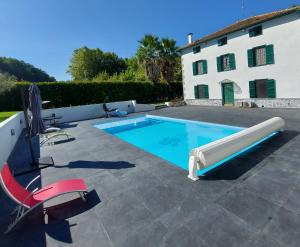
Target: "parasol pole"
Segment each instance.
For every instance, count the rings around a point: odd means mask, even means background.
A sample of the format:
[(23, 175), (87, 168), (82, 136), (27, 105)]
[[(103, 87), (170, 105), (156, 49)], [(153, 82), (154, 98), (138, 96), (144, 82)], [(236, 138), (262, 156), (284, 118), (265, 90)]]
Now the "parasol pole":
[(36, 161), (33, 148), (31, 137), (31, 132), (30, 132), (28, 116), (27, 111), (27, 105), (25, 99), (25, 95), (24, 88), (22, 87), (20, 87), (21, 98), (22, 102), (23, 109), (25, 122), (26, 125), (27, 137), (26, 139), (28, 140), (30, 152), (32, 161), (31, 166), (34, 166), (36, 162)]

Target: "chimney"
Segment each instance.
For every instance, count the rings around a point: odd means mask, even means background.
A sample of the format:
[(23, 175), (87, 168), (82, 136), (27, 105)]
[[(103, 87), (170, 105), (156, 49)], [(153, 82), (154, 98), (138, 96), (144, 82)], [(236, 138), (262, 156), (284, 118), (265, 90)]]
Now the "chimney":
[(188, 36), (188, 44), (191, 44), (192, 42), (193, 33), (189, 33)]

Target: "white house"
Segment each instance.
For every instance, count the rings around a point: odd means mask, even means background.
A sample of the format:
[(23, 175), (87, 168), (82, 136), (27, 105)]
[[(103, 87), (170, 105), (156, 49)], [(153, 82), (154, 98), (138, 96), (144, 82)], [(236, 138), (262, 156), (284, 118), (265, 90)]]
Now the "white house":
[(252, 17), (238, 22), (212, 34), (194, 41), (190, 33), (188, 37), (188, 44), (179, 48), (182, 60), (184, 98), (188, 104), (203, 105), (247, 105), (254, 104), (260, 107), (300, 107), (300, 6)]

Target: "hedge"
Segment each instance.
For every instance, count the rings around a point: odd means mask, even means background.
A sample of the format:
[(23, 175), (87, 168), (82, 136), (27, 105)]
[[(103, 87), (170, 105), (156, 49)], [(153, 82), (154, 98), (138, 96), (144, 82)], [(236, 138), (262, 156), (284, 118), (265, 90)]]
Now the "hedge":
[[(176, 82), (168, 84), (164, 83), (138, 82), (71, 82), (73, 83), (65, 82), (44, 82), (37, 84), (41, 92), (42, 100), (51, 100), (51, 107), (61, 107), (81, 105), (118, 101), (135, 100), (139, 103), (150, 103), (164, 101), (182, 97), (182, 83)], [(28, 88), (31, 83), (23, 82), (17, 84), (14, 88), (0, 95), (0, 111), (21, 110), (21, 106), (20, 87)]]

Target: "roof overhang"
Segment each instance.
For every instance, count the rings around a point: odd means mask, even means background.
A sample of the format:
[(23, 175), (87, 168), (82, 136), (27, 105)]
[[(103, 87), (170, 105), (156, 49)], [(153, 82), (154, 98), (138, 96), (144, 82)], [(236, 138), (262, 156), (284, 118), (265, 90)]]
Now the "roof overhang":
[(294, 7), (278, 11), (267, 13), (262, 15), (256, 16), (240, 21), (229, 26), (216, 32), (196, 40), (190, 44), (187, 44), (178, 48), (177, 51), (179, 52), (183, 50), (212, 40), (223, 37), (224, 36), (253, 26), (258, 25), (267, 21), (287, 15), (294, 13), (299, 13), (300, 15), (300, 6), (295, 6), (297, 7)]

